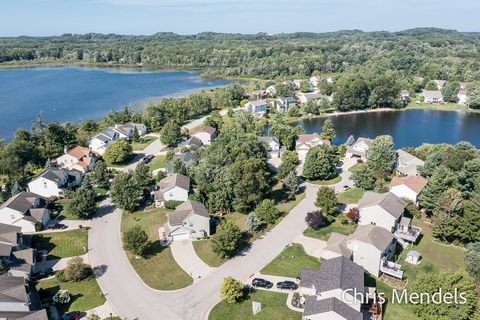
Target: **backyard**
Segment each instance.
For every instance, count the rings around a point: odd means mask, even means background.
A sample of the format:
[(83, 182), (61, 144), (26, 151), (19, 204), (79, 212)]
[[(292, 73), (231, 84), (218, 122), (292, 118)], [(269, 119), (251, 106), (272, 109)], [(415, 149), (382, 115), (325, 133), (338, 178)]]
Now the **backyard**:
[(192, 242), (196, 253), (203, 262), (212, 267), (217, 267), (224, 263), (227, 259), (223, 259), (219, 257), (216, 253), (214, 253), (211, 247), (211, 241), (209, 240), (197, 240), (199, 241), (194, 241)]
[(84, 229), (76, 229), (78, 230), (73, 230), (61, 232), (43, 233), (34, 235), (32, 239), (32, 247), (39, 249), (43, 249), (48, 251), (48, 259), (57, 259), (82, 255), (86, 253), (88, 249), (87, 239), (88, 231)]
[[(344, 214), (340, 214), (342, 215), (337, 216), (334, 221), (326, 226), (320, 228), (316, 230), (309, 228), (304, 231), (304, 235), (310, 237), (322, 240), (327, 241), (329, 237), (332, 232), (336, 232), (345, 235), (349, 235), (354, 232), (356, 226), (349, 221)], [(345, 221), (348, 223), (341, 223)]]
[(170, 247), (161, 247), (159, 237), (159, 229), (166, 221), (166, 214), (168, 210), (163, 208), (159, 208), (148, 211), (138, 211), (132, 214), (124, 213), (122, 218), (121, 231), (124, 232), (135, 225), (140, 225), (147, 233), (152, 243), (150, 254), (147, 258), (138, 258), (133, 254), (127, 251), (127, 255), (130, 262), (137, 273), (145, 283), (152, 288), (160, 290), (173, 290), (186, 287), (192, 283), (192, 278), (180, 268), (174, 259)]
[(365, 190), (360, 188), (353, 188), (351, 189), (346, 191), (339, 194), (338, 197), (338, 202), (342, 204), (353, 204), (358, 203), (358, 202), (362, 197), (365, 192)]
[(273, 260), (260, 271), (262, 274), (278, 276), (293, 277), (299, 277), (302, 269), (305, 268), (320, 269), (320, 263), (319, 259), (313, 257), (306, 254), (302, 245), (298, 244), (294, 244), (287, 247)]

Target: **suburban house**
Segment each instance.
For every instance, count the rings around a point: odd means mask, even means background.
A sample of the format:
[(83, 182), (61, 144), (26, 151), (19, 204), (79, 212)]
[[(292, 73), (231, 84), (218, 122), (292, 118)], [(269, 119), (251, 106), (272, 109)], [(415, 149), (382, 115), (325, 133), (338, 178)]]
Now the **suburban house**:
[(458, 93), (457, 94), (457, 103), (463, 105), (467, 105), (469, 103), (469, 99), (467, 93), (468, 92), (464, 89), (460, 89)]
[(28, 187), (29, 191), (37, 194), (47, 198), (54, 196), (58, 197), (63, 195), (65, 191), (81, 184), (82, 178), (81, 173), (75, 170), (68, 170), (64, 169), (50, 168), (30, 182), (28, 183)]
[(140, 136), (147, 134), (147, 129), (144, 124), (132, 123), (127, 123), (125, 124), (117, 124), (113, 127), (106, 128), (91, 139), (89, 144), (89, 148), (96, 153), (103, 155), (106, 150), (111, 143), (117, 140), (122, 139), (132, 139), (136, 129)]
[(50, 219), (50, 212), (47, 208), (48, 202), (47, 198), (31, 192), (22, 191), (8, 199), (0, 208), (0, 223), (17, 227), (19, 227), (21, 232), (35, 232), (37, 226), (46, 226)]
[(315, 133), (311, 134), (303, 134), (299, 135), (296, 141), (296, 152), (298, 153), (299, 159), (303, 161), (305, 158), (307, 154), (310, 149), (311, 148), (318, 145), (330, 145), (330, 141), (322, 139), (321, 139), (319, 134)]
[(435, 79), (437, 80), (432, 80), (436, 85), (438, 90), (441, 90), (444, 86), (447, 81), (445, 80), (441, 80)]
[(402, 174), (400, 175), (414, 176), (418, 175), (417, 167), (419, 166), (423, 166), (424, 165), (424, 161), (401, 149), (400, 149), (398, 150), (397, 151), (397, 165), (396, 169), (397, 173)]
[(163, 207), (166, 201), (184, 201), (188, 200), (188, 195), (190, 188), (190, 178), (178, 173), (174, 173), (161, 180), (158, 184), (158, 190), (154, 194), (155, 203), (156, 207)]
[(280, 145), (279, 141), (276, 137), (266, 136), (261, 136), (263, 137), (258, 137), (258, 141), (266, 144), (267, 146), (268, 158), (280, 158)]
[(306, 80), (296, 79), (292, 81), (294, 89), (295, 90), (300, 90), (301, 86), (304, 81), (308, 81)]
[(303, 269), (300, 276), (299, 291), (301, 295), (308, 296), (305, 301), (302, 320), (328, 320), (333, 319), (356, 320), (363, 320), (363, 315), (361, 311), (361, 306), (363, 301), (354, 295), (355, 293), (366, 295), (366, 289), (364, 285), (364, 273), (363, 268), (344, 256), (334, 258), (323, 261), (319, 270), (309, 269)]
[(13, 320), (47, 320), (48, 318), (45, 310), (36, 310), (31, 302), (32, 300), (27, 290), (27, 286), (23, 277), (18, 277), (6, 275), (0, 275), (0, 319)]
[(189, 239), (196, 239), (210, 236), (210, 217), (204, 205), (198, 201), (188, 200), (176, 207), (175, 211), (167, 213), (167, 222), (164, 227), (165, 236), (171, 241)]
[(293, 106), (297, 104), (297, 102), (295, 98), (291, 97), (280, 97), (282, 98), (278, 98), (274, 103), (276, 106), (276, 110), (281, 113), (282, 112), (287, 112), (291, 106)]
[(422, 94), (424, 98), (424, 102), (427, 103), (432, 103), (434, 104), (443, 102), (443, 96), (441, 92), (442, 91), (436, 90), (437, 91), (424, 90)]
[(254, 99), (256, 100), (261, 99), (265, 99), (266, 97), (266, 91), (264, 90), (256, 90), (246, 94), (247, 97), (253, 100)]
[(403, 273), (401, 266), (391, 261), (394, 256), (396, 247), (396, 240), (392, 233), (385, 229), (374, 225), (359, 225), (352, 235), (348, 236), (343, 235), (333, 232), (330, 237), (324, 250), (324, 258), (328, 259), (341, 256), (351, 259), (357, 264), (361, 266), (372, 275), (379, 277), (382, 273), (402, 279)]
[(390, 232), (394, 232), (402, 216), (406, 206), (406, 203), (401, 198), (390, 192), (382, 194), (370, 191), (367, 191), (359, 201), (358, 206), (360, 212), (358, 224), (361, 225), (376, 225), (385, 229)]
[(277, 93), (276, 87), (274, 85), (270, 85), (272, 86), (267, 87), (265, 91), (265, 94), (268, 96), (272, 97), (276, 97)]
[(179, 159), (182, 163), (186, 165), (189, 163), (198, 161), (198, 157), (194, 154), (190, 152), (187, 152), (183, 153), (179, 153), (174, 155), (172, 161), (167, 164), (166, 170), (168, 174), (173, 174), (174, 172), (174, 165), (173, 161), (177, 159)]
[(309, 102), (313, 102), (319, 104), (322, 98), (322, 95), (317, 93), (299, 93), (297, 96), (301, 104), (306, 104)]
[(57, 167), (66, 169), (71, 170), (78, 170), (84, 174), (94, 169), (96, 158), (90, 148), (86, 147), (77, 146), (67, 151), (63, 155), (56, 159), (55, 163)]
[(268, 106), (266, 100), (258, 100), (254, 101), (250, 101), (245, 105), (246, 109), (247, 110), (255, 116), (262, 117), (266, 115)]
[(403, 102), (404, 104), (408, 104), (408, 103), (410, 100), (410, 94), (408, 90), (401, 90), (400, 94), (400, 98)]
[(317, 76), (312, 76), (311, 78), (310, 76), (309, 82), (312, 87), (317, 87), (319, 84), (321, 80), (321, 78)]
[(194, 136), (178, 144), (178, 147), (183, 148), (199, 147), (203, 146), (203, 141), (198, 138)]
[(398, 177), (394, 176), (390, 184), (390, 192), (394, 194), (400, 198), (405, 198), (410, 200), (417, 205), (419, 198), (420, 194), (427, 184), (428, 180), (420, 176), (410, 176)]
[(189, 136), (199, 139), (202, 143), (204, 145), (210, 145), (212, 141), (216, 136), (216, 129), (210, 126), (203, 126), (196, 128), (189, 132)]
[(346, 153), (346, 157), (350, 158), (357, 157), (366, 160), (367, 156), (368, 149), (370, 148), (372, 141), (372, 139), (367, 138), (359, 137), (352, 146), (347, 146)]

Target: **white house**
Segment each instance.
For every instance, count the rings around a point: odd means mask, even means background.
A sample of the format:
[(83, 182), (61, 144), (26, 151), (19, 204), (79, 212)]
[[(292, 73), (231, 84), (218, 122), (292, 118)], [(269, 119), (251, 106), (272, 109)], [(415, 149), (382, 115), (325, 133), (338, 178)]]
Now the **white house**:
[(177, 201), (184, 201), (188, 200), (188, 195), (190, 187), (190, 178), (178, 173), (174, 173), (161, 180), (158, 184), (158, 190), (154, 194), (155, 203), (156, 207), (160, 207), (164, 206), (165, 202), (170, 200)]
[(0, 223), (18, 227), (21, 228), (21, 232), (32, 232), (36, 231), (36, 225), (39, 224), (46, 226), (50, 219), (50, 212), (47, 208), (48, 202), (46, 198), (34, 193), (22, 191), (8, 199), (0, 208)]
[(193, 200), (189, 200), (176, 207), (175, 211), (167, 213), (167, 222), (164, 226), (164, 231), (166, 236), (171, 241), (187, 239), (196, 239), (210, 236), (210, 218), (205, 206), (201, 203)]
[(271, 97), (275, 97), (277, 95), (277, 91), (275, 86), (274, 85), (270, 85), (272, 86), (267, 87), (265, 91), (265, 94)]
[(369, 148), (370, 148), (372, 141), (372, 139), (367, 138), (359, 137), (352, 146), (347, 146), (346, 153), (346, 157), (351, 158), (356, 157), (360, 158), (364, 160), (367, 158), (367, 153)]
[(268, 104), (267, 104), (266, 100), (257, 100), (255, 101), (249, 101), (245, 106), (247, 110), (255, 116), (262, 117), (266, 115), (267, 111)]
[(420, 166), (424, 165), (424, 161), (401, 149), (397, 150), (397, 164), (396, 169), (397, 173), (402, 174), (400, 175), (414, 176), (418, 175), (417, 167)]
[(67, 151), (61, 156), (55, 160), (56, 166), (60, 168), (64, 168), (70, 170), (77, 170), (84, 174), (94, 169), (96, 158), (90, 148), (78, 146)]
[(321, 78), (317, 76), (312, 76), (311, 78), (310, 76), (309, 82), (312, 87), (317, 87), (319, 84), (321, 80)]
[(258, 141), (266, 144), (267, 146), (268, 158), (280, 158), (280, 144), (277, 138), (275, 137), (265, 136), (261, 136), (263, 137), (258, 137)]
[(400, 198), (405, 198), (410, 200), (414, 203), (418, 203), (419, 197), (420, 194), (427, 184), (428, 180), (420, 176), (412, 176), (398, 177), (394, 176), (390, 184), (390, 192), (394, 194)]
[(467, 105), (469, 103), (469, 99), (467, 93), (468, 92), (464, 89), (460, 89), (458, 93), (457, 94), (457, 103), (463, 105)]
[(313, 102), (319, 104), (322, 98), (322, 95), (318, 93), (298, 93), (297, 95), (298, 99), (301, 104), (306, 104), (309, 102)]
[(1, 319), (10, 320), (48, 320), (47, 314), (45, 310), (37, 310), (37, 307), (31, 301), (29, 292), (27, 290), (27, 286), (24, 278), (5, 274), (0, 276), (0, 315)]
[(278, 98), (275, 102), (277, 112), (281, 112), (280, 113), (288, 111), (290, 107), (296, 105), (297, 102), (295, 98), (291, 97), (280, 97), (282, 98)]
[(129, 122), (130, 123), (120, 124), (116, 124), (113, 129), (114, 130), (119, 133), (119, 138), (122, 139), (132, 139), (134, 134), (135, 129), (141, 137), (147, 133), (147, 127), (143, 124), (139, 123), (135, 123)]
[(75, 170), (71, 170), (51, 168), (52, 169), (48, 169), (43, 173), (27, 184), (29, 191), (37, 194), (47, 198), (54, 196), (58, 197), (63, 195), (65, 191), (81, 184), (82, 178), (81, 173)]
[(319, 270), (309, 269), (303, 269), (300, 276), (299, 289), (300, 294), (307, 296), (304, 307), (302, 320), (329, 320), (333, 319), (356, 320), (360, 320), (364, 318), (361, 312), (361, 306), (362, 302), (361, 298), (353, 296), (355, 292), (359, 294), (366, 294), (364, 282), (364, 273), (363, 268), (344, 256), (340, 256), (335, 258), (329, 259), (323, 261)]
[(195, 147), (199, 148), (199, 147), (203, 146), (203, 141), (196, 137), (191, 137), (186, 140), (178, 144), (178, 147), (181, 148), (190, 148)]
[(424, 90), (422, 94), (424, 98), (424, 102), (426, 103), (430, 103), (435, 104), (443, 102), (443, 96), (441, 92), (442, 91), (437, 90), (433, 91), (429, 90)]
[(385, 229), (390, 232), (394, 232), (402, 216), (406, 206), (406, 203), (401, 198), (390, 192), (382, 194), (370, 191), (367, 191), (359, 201), (358, 206), (360, 213), (358, 224), (361, 225), (376, 225)]
[(95, 152), (101, 155), (105, 152), (109, 145), (113, 142), (120, 139), (132, 139), (134, 134), (135, 129), (141, 137), (147, 133), (147, 128), (144, 124), (136, 123), (127, 123), (125, 124), (117, 124), (113, 127), (107, 128), (92, 138), (89, 144), (90, 149)]
[(305, 160), (307, 154), (310, 149), (315, 146), (320, 145), (330, 145), (330, 141), (322, 139), (321, 139), (319, 134), (315, 133), (311, 134), (305, 134), (299, 135), (296, 141), (296, 151), (298, 154), (299, 158), (301, 161)]
[(167, 164), (166, 170), (168, 174), (173, 174), (174, 172), (174, 160), (178, 159), (183, 162), (182, 163), (186, 165), (190, 163), (194, 163), (198, 162), (198, 156), (190, 152), (187, 152), (183, 153), (179, 153), (174, 155), (172, 161)]
[(189, 133), (191, 137), (193, 137), (199, 139), (203, 144), (204, 145), (210, 145), (212, 141), (216, 136), (216, 129), (210, 126), (202, 126), (197, 128), (196, 128)]

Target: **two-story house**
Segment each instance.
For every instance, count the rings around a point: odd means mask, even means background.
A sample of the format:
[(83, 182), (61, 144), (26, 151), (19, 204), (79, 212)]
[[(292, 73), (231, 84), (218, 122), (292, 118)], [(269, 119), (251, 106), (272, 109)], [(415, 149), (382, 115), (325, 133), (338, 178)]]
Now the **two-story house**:
[(245, 106), (246, 110), (252, 114), (257, 117), (264, 117), (267, 113), (268, 104), (267, 104), (266, 100), (257, 100), (255, 101), (249, 101)]
[(188, 200), (188, 196), (190, 188), (190, 178), (178, 173), (174, 173), (161, 180), (158, 184), (158, 190), (154, 194), (155, 203), (156, 207), (163, 207), (166, 201), (184, 201)]
[(30, 294), (27, 290), (27, 286), (23, 277), (18, 277), (6, 275), (0, 275), (0, 319), (13, 320), (46, 320), (48, 319), (46, 311), (44, 309), (38, 310), (31, 300)]
[(279, 97), (274, 103), (274, 104), (276, 107), (277, 112), (281, 113), (286, 112), (288, 111), (291, 106), (295, 106), (297, 103), (296, 99), (292, 97)]
[(417, 171), (418, 166), (424, 165), (424, 161), (405, 151), (401, 149), (396, 151), (397, 157), (396, 170), (398, 174), (403, 175), (410, 176), (414, 176), (418, 175), (418, 169)]
[(280, 151), (281, 149), (279, 140), (275, 137), (267, 136), (261, 136), (263, 137), (258, 137), (258, 141), (264, 143), (265, 145), (266, 143), (268, 155), (267, 153), (268, 158), (280, 158)]
[(48, 202), (47, 198), (31, 192), (22, 191), (8, 199), (0, 208), (0, 223), (13, 226), (19, 227), (22, 232), (35, 232), (37, 227), (43, 227), (47, 225), (50, 220), (50, 212), (47, 208)]
[(413, 203), (418, 204), (419, 196), (422, 191), (428, 183), (428, 180), (420, 176), (412, 176), (396, 177), (396, 176), (392, 178), (390, 185), (390, 192), (394, 194), (398, 197), (407, 199), (412, 201)]
[(358, 206), (360, 213), (358, 224), (361, 225), (375, 225), (384, 228), (390, 232), (394, 232), (405, 210), (406, 204), (403, 200), (394, 194), (389, 192), (380, 194), (372, 191), (367, 191), (359, 201)]
[(216, 136), (216, 129), (210, 126), (202, 126), (194, 129), (189, 133), (192, 138), (196, 138), (200, 140), (201, 141), (203, 145), (210, 145), (213, 140)]
[(171, 241), (187, 239), (196, 239), (210, 236), (210, 217), (205, 207), (202, 203), (192, 200), (188, 200), (177, 206), (175, 210), (167, 213), (167, 222), (164, 226), (164, 232), (166, 237)]
[(82, 175), (79, 171), (53, 168), (49, 168), (44, 172), (28, 183), (28, 187), (29, 191), (37, 194), (47, 198), (54, 196), (58, 197), (63, 196), (65, 191), (81, 184), (82, 180)]
[(65, 154), (57, 158), (55, 162), (56, 166), (60, 168), (64, 168), (70, 170), (77, 170), (84, 174), (89, 172), (93, 170), (95, 166), (96, 157), (90, 149), (90, 148), (78, 146), (69, 150), (65, 150)]
[(330, 141), (322, 139), (321, 139), (319, 134), (315, 133), (311, 134), (303, 134), (299, 135), (296, 141), (296, 151), (298, 154), (299, 160), (304, 161), (309, 150), (313, 147), (320, 145), (330, 145)]
[(359, 137), (352, 146), (347, 146), (346, 153), (346, 157), (350, 158), (357, 157), (363, 160), (367, 160), (367, 154), (372, 142), (372, 139), (361, 137)]

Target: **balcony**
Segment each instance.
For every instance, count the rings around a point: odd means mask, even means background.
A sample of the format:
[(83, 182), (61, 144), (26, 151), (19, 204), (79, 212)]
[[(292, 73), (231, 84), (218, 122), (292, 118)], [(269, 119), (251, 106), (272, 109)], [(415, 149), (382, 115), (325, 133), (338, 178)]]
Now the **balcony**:
[(401, 265), (397, 264), (393, 262), (389, 261), (384, 257), (381, 261), (380, 270), (382, 272), (385, 274), (392, 276), (399, 279), (402, 279), (404, 271), (402, 270), (401, 269)]
[(414, 226), (404, 226), (400, 225), (398, 229), (395, 232), (395, 236), (396, 236), (404, 240), (414, 243), (416, 242), (421, 233), (422, 229)]

